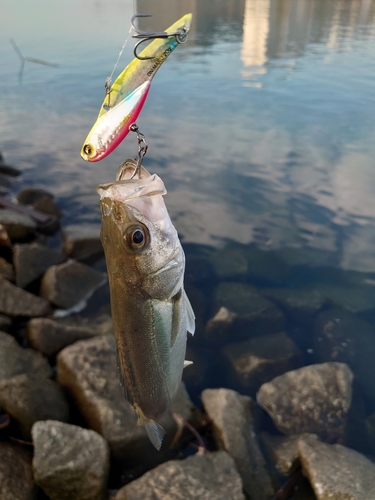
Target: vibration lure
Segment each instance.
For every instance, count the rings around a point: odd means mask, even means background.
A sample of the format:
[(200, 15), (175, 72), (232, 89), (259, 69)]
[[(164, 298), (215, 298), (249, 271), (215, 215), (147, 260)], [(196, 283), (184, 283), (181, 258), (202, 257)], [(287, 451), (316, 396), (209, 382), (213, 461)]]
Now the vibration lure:
[[(145, 102), (150, 88), (151, 82), (157, 71), (177, 45), (185, 42), (191, 25), (192, 14), (187, 14), (172, 25), (164, 32), (158, 33), (144, 33), (134, 28), (137, 34), (132, 37), (140, 39), (134, 47), (135, 58), (123, 71), (117, 78), (111, 86), (106, 85), (107, 92), (97, 119), (86, 139), (81, 151), (82, 158), (87, 161), (94, 162), (101, 160), (107, 156), (119, 145), (129, 132), (130, 128), (135, 122)], [(138, 56), (137, 47), (146, 40), (153, 40)], [(145, 16), (134, 16), (133, 19), (137, 17), (147, 17)]]

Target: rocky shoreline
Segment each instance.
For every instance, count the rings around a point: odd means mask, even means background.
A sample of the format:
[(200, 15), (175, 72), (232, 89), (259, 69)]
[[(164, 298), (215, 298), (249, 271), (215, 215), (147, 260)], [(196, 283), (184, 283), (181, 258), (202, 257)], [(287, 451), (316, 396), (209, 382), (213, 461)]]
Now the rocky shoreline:
[[(12, 177), (20, 173), (0, 160), (0, 184), (4, 184), (0, 200), (0, 404), (0, 500), (121, 500), (174, 499), (326, 500), (330, 499), (371, 500), (375, 499), (375, 364), (375, 330), (371, 323), (375, 308), (375, 291), (370, 274), (338, 271), (330, 254), (310, 251), (309, 255), (297, 249), (268, 253), (252, 247), (237, 245), (218, 250), (187, 245), (186, 287), (197, 316), (197, 334), (189, 341), (187, 358), (195, 363), (184, 371), (184, 382), (170, 412), (160, 421), (167, 433), (160, 453), (154, 449), (122, 394), (117, 375), (116, 354), (108, 298), (108, 288), (98, 226), (60, 226), (61, 211), (50, 192), (29, 187), (19, 192), (15, 201), (8, 195)], [(342, 286), (317, 278), (319, 274), (339, 274)], [(191, 427), (201, 436), (198, 441)]]

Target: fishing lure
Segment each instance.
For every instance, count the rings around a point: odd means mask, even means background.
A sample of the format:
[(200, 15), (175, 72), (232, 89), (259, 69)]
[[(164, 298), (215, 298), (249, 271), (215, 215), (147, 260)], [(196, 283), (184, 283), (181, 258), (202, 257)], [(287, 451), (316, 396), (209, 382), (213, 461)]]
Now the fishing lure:
[[(187, 14), (172, 25), (164, 32), (156, 33), (148, 33), (142, 32), (133, 27), (137, 33), (132, 37), (141, 39), (134, 46), (135, 59), (129, 64), (117, 78), (112, 85), (106, 85), (107, 92), (97, 119), (86, 139), (81, 151), (82, 158), (87, 161), (96, 162), (108, 156), (124, 139), (140, 113), (148, 94), (152, 80), (158, 70), (177, 45), (185, 42), (191, 26), (192, 14)], [(137, 49), (141, 43), (148, 40), (154, 40), (138, 55)], [(134, 16), (133, 20), (137, 17), (146, 17), (144, 16)]]

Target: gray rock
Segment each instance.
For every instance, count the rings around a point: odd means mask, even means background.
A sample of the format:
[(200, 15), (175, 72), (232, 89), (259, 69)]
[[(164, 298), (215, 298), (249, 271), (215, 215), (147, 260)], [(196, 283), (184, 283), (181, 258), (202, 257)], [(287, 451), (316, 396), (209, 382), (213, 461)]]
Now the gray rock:
[(35, 222), (28, 216), (8, 209), (0, 209), (0, 223), (6, 230), (10, 240), (22, 240), (24, 239), (35, 231), (37, 226)]
[(222, 345), (225, 341), (228, 335), (233, 326), (236, 316), (236, 314), (230, 311), (226, 307), (221, 307), (214, 317), (209, 320), (206, 325), (205, 330), (204, 336), (206, 341), (215, 345), (216, 347)]
[(103, 247), (100, 240), (100, 225), (87, 224), (73, 225), (64, 227), (63, 233), (64, 235), (64, 251), (69, 257), (77, 259), (85, 259), (91, 256), (101, 254), (103, 253)]
[(267, 470), (264, 458), (259, 447), (253, 426), (253, 402), (250, 397), (242, 396), (234, 391), (226, 389), (205, 389), (202, 394), (202, 402), (209, 419), (212, 423), (215, 437), (220, 448), (225, 450), (233, 457), (242, 478), (244, 490), (252, 500), (267, 500), (273, 496), (274, 490), (270, 476)]
[(251, 392), (255, 393), (263, 383), (270, 381), (275, 377), (293, 369), (300, 367), (303, 363), (302, 354), (294, 343), (285, 332), (280, 332), (276, 334), (265, 335), (227, 346), (222, 349), (223, 355), (227, 362), (229, 367), (228, 376), (228, 381), (232, 386), (245, 389)]
[(240, 340), (252, 336), (261, 335), (265, 331), (272, 333), (282, 330), (284, 325), (285, 319), (283, 314), (272, 302), (260, 295), (256, 288), (247, 284), (235, 282), (221, 282), (216, 289), (214, 303), (216, 311), (223, 307), (235, 314), (232, 327), (228, 329), (228, 334), (231, 338)]
[(50, 319), (44, 318), (33, 318), (28, 322), (27, 329), (27, 338), (30, 345), (35, 349), (39, 351), (48, 357), (53, 357), (63, 348), (79, 340), (90, 338), (100, 334), (99, 330), (91, 328), (87, 326), (71, 326), (62, 324)]
[(42, 296), (47, 299), (58, 307), (65, 309), (71, 308), (89, 297), (94, 290), (104, 282), (103, 274), (84, 264), (69, 260), (68, 262), (58, 265), (52, 266), (47, 270), (42, 279), (40, 292)]
[(11, 248), (12, 246), (10, 239), (5, 227), (1, 224), (0, 225), (0, 247)]
[(314, 439), (318, 439), (317, 435), (307, 433), (293, 436), (278, 436), (262, 433), (261, 438), (263, 442), (272, 456), (273, 461), (278, 471), (285, 476), (292, 474), (299, 464), (298, 443), (300, 438), (311, 437)]
[(65, 259), (61, 252), (36, 243), (29, 244), (16, 244), (13, 248), (13, 262), (16, 273), (16, 285), (23, 288), (42, 275), (50, 266), (58, 264), (64, 261)]
[(49, 192), (45, 190), (40, 188), (29, 187), (24, 189), (17, 194), (17, 201), (22, 204), (27, 205), (33, 205), (36, 201), (45, 197), (49, 197), (49, 198), (53, 199), (53, 195), (49, 193)]
[[(128, 402), (124, 399), (123, 392), (118, 379), (116, 357), (115, 338), (109, 335), (103, 335), (87, 340), (80, 341), (60, 351), (57, 357), (57, 374), (59, 383), (71, 393), (81, 413), (88, 423), (89, 427), (101, 434), (108, 441), (112, 454), (119, 459), (123, 459), (133, 467), (135, 463), (144, 462), (145, 455), (150, 459), (161, 455), (150, 442), (143, 426), (137, 426), (135, 412)], [(170, 409), (178, 413), (195, 427), (199, 426), (201, 422), (201, 416), (188, 397), (186, 392), (182, 387)], [(163, 449), (167, 449), (176, 431), (176, 424), (170, 415), (166, 414), (159, 422), (167, 432), (163, 442)]]
[(363, 391), (369, 397), (375, 399), (375, 386), (373, 382), (375, 375), (375, 367), (374, 363), (375, 355), (375, 329), (369, 323), (357, 316), (341, 308), (335, 308), (321, 313), (317, 316), (314, 326), (314, 349), (316, 357), (320, 362), (331, 361), (346, 362), (351, 368), (356, 376)]
[(175, 460), (167, 462), (146, 473), (140, 478), (123, 487), (112, 500), (229, 500), (245, 500), (242, 490), (241, 480), (233, 460), (227, 453), (221, 451), (192, 456), (182, 460)]
[(25, 373), (0, 381), (0, 405), (10, 416), (16, 420), (23, 435), (27, 439), (29, 438), (32, 426), (36, 421), (50, 419), (67, 421), (69, 417), (69, 407), (62, 390), (56, 382), (36, 374)]
[(8, 330), (12, 323), (12, 319), (6, 315), (0, 314), (0, 331), (8, 331)]
[(34, 447), (34, 455), (32, 463), (35, 481), (52, 500), (104, 500), (105, 496), (109, 469), (109, 449), (105, 440), (96, 432), (73, 425), (51, 420), (35, 422), (32, 429), (32, 436)]
[(370, 285), (364, 285), (360, 287), (338, 286), (323, 283), (317, 285), (317, 288), (320, 293), (337, 305), (342, 307), (354, 313), (358, 313), (370, 310), (374, 308), (375, 300), (375, 287)]
[(228, 246), (218, 250), (211, 255), (211, 263), (217, 276), (221, 279), (226, 278), (238, 278), (246, 275), (248, 270), (248, 262), (243, 247), (234, 247)]
[(43, 298), (34, 295), (16, 286), (3, 278), (0, 278), (0, 313), (10, 316), (25, 316), (29, 317), (42, 316), (46, 316), (51, 312), (51, 308), (49, 302)]
[(337, 444), (333, 445), (327, 444), (311, 438), (299, 439), (298, 447), (300, 460), (303, 468), (304, 473), (308, 478), (314, 490), (317, 500), (373, 500), (375, 497), (375, 464), (359, 453), (342, 445)]
[(21, 446), (8, 442), (0, 442), (0, 500), (36, 500), (36, 489), (33, 478), (31, 464), (31, 454)]
[(0, 331), (0, 380), (6, 379), (24, 373), (37, 373), (46, 378), (52, 376), (52, 371), (46, 359), (40, 354), (31, 349), (23, 349), (16, 341), (14, 337), (4, 332)]
[(289, 435), (298, 434), (306, 432), (321, 435), (326, 435), (332, 433), (339, 436), (344, 433), (348, 411), (350, 407), (352, 396), (352, 385), (353, 375), (350, 369), (346, 364), (331, 362), (307, 366), (288, 372), (261, 386), (257, 396), (257, 401), (269, 414), (280, 431)]
[(278, 303), (283, 310), (292, 315), (293, 319), (305, 324), (310, 324), (314, 315), (320, 310), (327, 301), (326, 297), (317, 290), (313, 289), (263, 289), (261, 293), (268, 298)]
[(2, 257), (0, 257), (0, 276), (9, 281), (14, 281), (14, 271), (13, 266)]

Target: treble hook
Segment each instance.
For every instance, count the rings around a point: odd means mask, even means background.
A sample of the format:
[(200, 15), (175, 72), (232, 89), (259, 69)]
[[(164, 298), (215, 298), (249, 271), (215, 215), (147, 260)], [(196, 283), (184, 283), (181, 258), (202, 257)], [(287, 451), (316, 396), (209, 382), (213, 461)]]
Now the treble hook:
[(132, 28), (137, 33), (131, 37), (140, 40), (135, 44), (133, 52), (136, 58), (140, 60), (147, 60), (154, 59), (154, 56), (148, 57), (142, 57), (138, 55), (137, 50), (138, 46), (147, 41), (160, 38), (162, 39), (174, 36), (178, 44), (182, 44), (186, 42), (188, 33), (186, 29), (179, 30), (170, 33), (166, 32), (145, 32), (140, 30), (136, 27), (134, 23), (136, 18), (141, 18), (152, 17), (151, 15), (145, 14), (135, 14), (131, 19)]
[(133, 173), (130, 178), (131, 179), (132, 179), (139, 173), (141, 166), (143, 158), (146, 154), (147, 153), (148, 145), (145, 139), (145, 135), (140, 132), (136, 123), (133, 123), (130, 127), (130, 131), (135, 132), (137, 136), (138, 144), (138, 155), (137, 164)]

